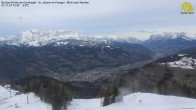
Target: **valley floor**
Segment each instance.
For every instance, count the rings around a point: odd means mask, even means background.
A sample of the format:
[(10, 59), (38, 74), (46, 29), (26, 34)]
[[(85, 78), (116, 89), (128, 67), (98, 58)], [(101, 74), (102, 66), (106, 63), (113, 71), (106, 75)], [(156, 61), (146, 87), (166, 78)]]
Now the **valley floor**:
[[(196, 99), (187, 98), (183, 97), (169, 96), (160, 95), (147, 93), (132, 93), (134, 94), (130, 94), (123, 97), (123, 101), (121, 102), (115, 103), (108, 106), (102, 107), (101, 104), (101, 98), (93, 99), (73, 99), (68, 108), (68, 110), (196, 110)], [(39, 97), (37, 97), (32, 93), (28, 94), (29, 104), (27, 104), (27, 94), (24, 94), (16, 95), (17, 91), (11, 90), (7, 88), (0, 86), (0, 110), (39, 110), (52, 110), (52, 109), (51, 105), (49, 105), (41, 101)]]

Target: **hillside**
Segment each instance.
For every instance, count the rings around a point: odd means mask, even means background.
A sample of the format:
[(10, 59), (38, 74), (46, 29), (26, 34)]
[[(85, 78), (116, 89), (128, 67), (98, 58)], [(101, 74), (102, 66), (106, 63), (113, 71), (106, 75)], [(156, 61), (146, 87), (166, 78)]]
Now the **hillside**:
[(35, 75), (46, 75), (50, 76), (61, 75), (66, 76), (71, 75), (93, 69), (103, 67), (115, 67), (128, 64), (133, 64), (139, 61), (144, 61), (152, 59), (153, 53), (149, 50), (142, 46), (137, 44), (121, 43), (115, 43), (109, 46), (107, 45), (90, 46), (68, 45), (56, 46), (50, 45), (39, 47), (14, 46), (6, 45), (0, 47), (0, 80), (4, 81), (11, 81), (15, 80), (19, 78)]

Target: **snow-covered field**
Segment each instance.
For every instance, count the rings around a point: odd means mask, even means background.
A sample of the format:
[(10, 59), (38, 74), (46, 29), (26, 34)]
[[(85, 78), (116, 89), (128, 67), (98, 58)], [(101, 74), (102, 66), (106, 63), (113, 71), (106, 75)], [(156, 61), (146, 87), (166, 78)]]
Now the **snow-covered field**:
[(52, 109), (51, 105), (49, 105), (41, 101), (39, 97), (36, 96), (32, 93), (28, 94), (29, 105), (28, 103), (27, 105), (27, 94), (16, 95), (17, 91), (12, 90), (8, 88), (3, 88), (5, 87), (0, 86), (0, 110), (52, 110)]
[[(93, 99), (73, 99), (68, 108), (68, 110), (196, 110), (196, 99), (187, 98), (183, 97), (169, 96), (160, 95), (147, 93), (132, 93), (134, 94), (130, 94), (123, 97), (123, 101), (121, 102), (116, 103), (103, 107), (101, 105), (101, 98)], [(5, 88), (1, 86), (0, 87), (0, 110), (52, 110), (52, 109), (51, 105), (49, 105), (43, 102), (37, 97), (32, 93), (28, 94), (29, 104), (27, 104), (27, 94), (15, 95), (16, 91)], [(16, 102), (18, 107), (17, 109), (16, 107)]]

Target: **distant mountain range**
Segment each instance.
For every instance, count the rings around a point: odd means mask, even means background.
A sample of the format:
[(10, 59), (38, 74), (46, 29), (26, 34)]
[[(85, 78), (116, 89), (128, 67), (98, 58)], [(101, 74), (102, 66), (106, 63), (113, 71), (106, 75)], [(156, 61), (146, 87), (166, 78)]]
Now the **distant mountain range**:
[(50, 31), (52, 30), (47, 30), (41, 29), (43, 30), (32, 30), (24, 31), (18, 34), (19, 35), (12, 36), (0, 37), (0, 44), (3, 45), (7, 44), (10, 45), (22, 46), (20, 45), (27, 46), (42, 46), (51, 44), (60, 45), (65, 45), (71, 43), (70, 40), (74, 40), (79, 41), (81, 42), (77, 42), (79, 46), (80, 45), (96, 45), (102, 43), (108, 43), (108, 44), (112, 42), (120, 42), (135, 43), (139, 43), (140, 41), (135, 38), (123, 36), (115, 35), (104, 35), (106, 36), (97, 35), (91, 36), (81, 35), (78, 33), (70, 31), (64, 30), (58, 30)]
[(196, 45), (196, 35), (191, 35), (188, 33), (162, 33), (160, 34), (152, 34), (149, 39), (143, 42), (143, 45), (148, 48), (154, 51), (155, 52), (164, 54), (168, 55), (176, 52), (180, 50), (185, 49), (191, 47), (195, 47)]
[(64, 30), (54, 30), (36, 29), (34, 30), (30, 30), (24, 31), (16, 35), (12, 36), (0, 37), (0, 45), (5, 45), (26, 46), (35, 46), (40, 47), (38, 46), (52, 45), (56, 46), (61, 45), (66, 45), (93, 46), (102, 44), (110, 46), (112, 43), (117, 42), (124, 43), (141, 44), (156, 53), (166, 54), (167, 55), (180, 50), (183, 49), (196, 46), (196, 35), (195, 33), (175, 32), (165, 32), (154, 34), (152, 34), (148, 40), (142, 41), (132, 37), (121, 35), (93, 35), (89, 36), (85, 35), (82, 35), (76, 32)]
[(0, 80), (4, 80), (8, 81), (23, 77), (37, 75), (47, 75), (55, 77), (58, 75), (64, 76), (76, 74), (102, 67), (106, 68), (113, 67), (118, 67), (124, 65), (131, 64), (133, 67), (135, 63), (144, 62), (152, 60), (156, 57), (156, 52), (164, 55), (168, 55), (187, 48), (196, 46), (196, 37), (192, 36), (192, 37), (187, 33), (166, 33), (152, 34), (149, 40), (143, 41), (138, 40), (135, 38), (125, 36), (117, 35), (107, 35), (103, 36), (99, 35), (89, 36), (82, 35), (78, 33), (70, 31), (62, 30), (45, 30), (32, 30), (24, 31), (14, 36), (0, 37)]

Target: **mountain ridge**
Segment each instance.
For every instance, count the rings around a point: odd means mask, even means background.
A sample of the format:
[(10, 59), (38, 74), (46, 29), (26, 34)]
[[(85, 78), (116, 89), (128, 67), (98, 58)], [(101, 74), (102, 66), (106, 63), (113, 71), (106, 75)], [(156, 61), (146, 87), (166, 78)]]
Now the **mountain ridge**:
[(155, 52), (167, 54), (169, 54), (174, 51), (175, 52), (181, 50), (179, 49), (183, 49), (196, 46), (196, 33), (180, 32), (162, 32), (152, 33), (147, 40), (143, 41), (137, 39), (137, 38), (124, 35), (83, 35), (79, 33), (67, 30), (57, 30), (37, 29), (32, 29), (34, 30), (29, 30), (23, 31), (16, 35), (8, 36), (4, 37), (0, 37), (0, 45), (5, 45), (26, 46), (34, 46), (38, 47), (48, 45), (52, 45), (56, 46), (61, 45), (70, 45), (89, 46), (104, 45), (109, 47), (110, 46), (117, 42), (124, 43), (137, 44), (141, 44)]
[(66, 41), (72, 39), (76, 40), (79, 40), (84, 42), (88, 42), (90, 44), (95, 45), (99, 43), (103, 43), (118, 42), (136, 43), (140, 43), (142, 41), (137, 40), (136, 38), (130, 37), (125, 37), (121, 35), (92, 35), (88, 36), (86, 35), (82, 35), (76, 32), (65, 30), (49, 30), (43, 29), (39, 30), (38, 29), (34, 30), (28, 30), (21, 32), (18, 34), (14, 36), (1, 37), (0, 39), (0, 43), (1, 45), (6, 44), (11, 45), (15, 45), (20, 46), (18, 45), (36, 46), (41, 46), (56, 42), (61, 42), (56, 44), (63, 44), (65, 45), (70, 42)]
[(196, 36), (195, 38), (193, 33), (193, 36), (189, 36), (189, 33), (163, 33), (161, 34), (152, 34), (150, 38), (150, 39), (147, 40), (143, 42), (143, 45), (148, 48), (157, 53), (161, 53), (167, 55), (177, 52), (177, 51), (192, 47), (196, 47)]

